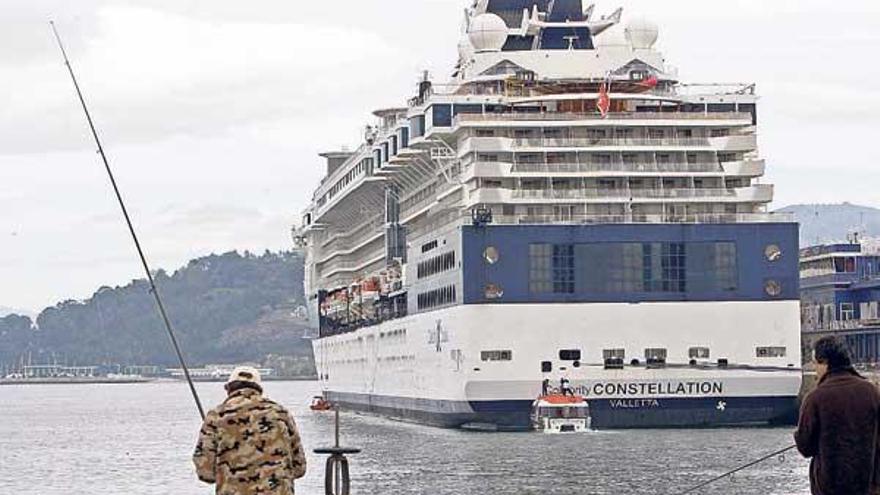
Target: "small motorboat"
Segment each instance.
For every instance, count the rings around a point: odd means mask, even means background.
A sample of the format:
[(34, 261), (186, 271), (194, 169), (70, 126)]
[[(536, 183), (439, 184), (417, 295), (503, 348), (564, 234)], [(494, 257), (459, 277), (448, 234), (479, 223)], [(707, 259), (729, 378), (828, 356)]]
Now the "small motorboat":
[(552, 394), (539, 397), (534, 402), (532, 408), (532, 425), (534, 430), (546, 433), (581, 433), (590, 430), (591, 424), (589, 406), (584, 397), (559, 394)]
[(310, 405), (310, 409), (314, 411), (327, 411), (332, 409), (332, 404), (321, 396), (314, 396)]

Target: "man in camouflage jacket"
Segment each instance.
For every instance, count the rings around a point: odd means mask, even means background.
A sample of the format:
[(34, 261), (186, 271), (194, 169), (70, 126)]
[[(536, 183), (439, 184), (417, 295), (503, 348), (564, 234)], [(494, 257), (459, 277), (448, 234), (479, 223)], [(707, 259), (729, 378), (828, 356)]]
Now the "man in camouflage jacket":
[(290, 495), (294, 493), (294, 480), (305, 476), (306, 462), (302, 445), (295, 422), (287, 410), (280, 405), (262, 396), (259, 372), (252, 368), (236, 368), (226, 385), (228, 396), (224, 402), (208, 413), (202, 427), (193, 458), (198, 477), (203, 482), (216, 485), (216, 495)]

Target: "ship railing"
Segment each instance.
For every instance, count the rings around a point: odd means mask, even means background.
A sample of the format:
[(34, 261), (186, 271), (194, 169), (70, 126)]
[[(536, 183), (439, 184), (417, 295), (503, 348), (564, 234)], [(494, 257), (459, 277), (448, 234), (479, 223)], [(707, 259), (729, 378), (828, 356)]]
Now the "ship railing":
[(517, 199), (572, 199), (595, 198), (656, 198), (661, 199), (717, 197), (732, 197), (736, 195), (736, 190), (710, 188), (702, 189), (686, 189), (682, 188), (668, 189), (615, 189), (581, 188), (579, 189), (520, 189), (512, 191), (512, 198)]
[(459, 125), (470, 122), (515, 121), (566, 121), (589, 120), (603, 120), (611, 122), (619, 120), (731, 120), (752, 121), (752, 114), (744, 112), (719, 112), (715, 113), (695, 112), (630, 112), (610, 113), (604, 118), (598, 113), (572, 113), (556, 112), (534, 113), (518, 113), (490, 113), (480, 114), (460, 113), (454, 119), (454, 125)]
[(834, 331), (857, 330), (867, 328), (875, 328), (880, 327), (880, 319), (852, 319), (850, 320), (835, 320), (827, 322), (817, 323), (805, 323), (803, 328), (807, 331)]
[(552, 224), (575, 225), (584, 224), (588, 225), (619, 224), (723, 224), (746, 223), (794, 223), (794, 215), (786, 213), (754, 213), (752, 214), (737, 214), (651, 215), (625, 214), (619, 215), (591, 215), (583, 214), (561, 215), (493, 215), (493, 224), (504, 225), (543, 225)]
[[(525, 214), (505, 215), (494, 213), (491, 225), (596, 225), (619, 224), (702, 224), (791, 223), (795, 222), (795, 216), (790, 213), (749, 213), (727, 214), (688, 214), (684, 215), (668, 214), (630, 214), (608, 215), (586, 214), (530, 215)], [(426, 227), (435, 230), (453, 225), (465, 226), (473, 224), (471, 212), (464, 212), (456, 216), (447, 217)]]
[(513, 173), (580, 173), (603, 172), (655, 172), (660, 173), (671, 172), (698, 173), (721, 172), (724, 168), (717, 162), (671, 163), (643, 162), (613, 162), (611, 163), (519, 163), (513, 164)]
[(562, 147), (592, 147), (623, 146), (658, 147), (667, 146), (702, 147), (712, 146), (709, 138), (513, 138), (513, 145), (517, 147), (539, 147), (543, 148)]

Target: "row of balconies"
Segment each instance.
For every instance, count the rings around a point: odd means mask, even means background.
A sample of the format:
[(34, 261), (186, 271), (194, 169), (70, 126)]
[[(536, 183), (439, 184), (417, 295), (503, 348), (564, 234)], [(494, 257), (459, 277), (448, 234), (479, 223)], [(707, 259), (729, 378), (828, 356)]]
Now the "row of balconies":
[(595, 163), (525, 163), (481, 162), (474, 163), (469, 171), (469, 177), (490, 178), (494, 177), (515, 176), (529, 177), (535, 175), (543, 176), (554, 175), (580, 177), (629, 176), (635, 174), (664, 175), (668, 174), (755, 177), (763, 176), (765, 172), (765, 160), (745, 160), (734, 162), (699, 162), (693, 163), (625, 162)]
[(504, 225), (514, 224), (523, 225), (568, 224), (613, 224), (628, 223), (651, 224), (682, 223), (694, 224), (705, 223), (717, 224), (734, 223), (769, 223), (792, 222), (793, 216), (786, 214), (764, 213), (749, 213), (685, 214), (639, 214), (635, 213), (614, 215), (606, 215), (580, 214), (528, 215), (493, 215), (493, 223)]
[(531, 138), (522, 139), (501, 137), (474, 137), (463, 140), (458, 150), (459, 157), (464, 157), (468, 152), (512, 152), (516, 150), (545, 151), (549, 148), (555, 151), (571, 150), (614, 151), (680, 150), (691, 151), (747, 152), (757, 150), (757, 136), (753, 134), (744, 134), (719, 137), (701, 138), (664, 138), (660, 139), (640, 138)]
[(681, 123), (677, 121), (688, 121), (688, 125), (693, 125), (697, 121), (711, 121), (713, 125), (718, 125), (718, 122), (729, 121), (739, 123), (748, 124), (752, 123), (752, 115), (748, 113), (705, 113), (683, 112), (664, 112), (660, 113), (638, 112), (610, 113), (604, 117), (597, 113), (585, 113), (581, 114), (558, 112), (547, 112), (543, 113), (493, 113), (475, 114), (459, 113), (454, 119), (454, 125), (466, 125), (470, 123), (499, 122), (563, 122), (572, 123), (576, 121), (592, 121), (605, 126), (612, 125), (617, 121), (624, 121), (630, 123), (634, 121), (652, 121), (653, 126), (658, 124), (654, 121), (669, 121), (673, 123)]
[(742, 188), (722, 189), (677, 188), (673, 189), (601, 189), (597, 188), (561, 189), (517, 189), (481, 188), (471, 192), (471, 204), (523, 203), (544, 203), (557, 200), (607, 203), (612, 202), (649, 202), (654, 200), (665, 201), (690, 201), (696, 199), (712, 202), (742, 202), (769, 203), (773, 197), (773, 186), (761, 184)]

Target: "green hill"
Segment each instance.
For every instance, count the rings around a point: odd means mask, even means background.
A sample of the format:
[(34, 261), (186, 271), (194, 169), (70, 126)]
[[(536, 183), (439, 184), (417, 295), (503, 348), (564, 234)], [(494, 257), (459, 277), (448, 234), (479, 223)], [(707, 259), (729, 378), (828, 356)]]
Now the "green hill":
[[(303, 303), (303, 260), (299, 253), (266, 253), (261, 256), (232, 252), (195, 259), (170, 276), (160, 269), (155, 278), (184, 352), (191, 365), (250, 361), (265, 362), (268, 356), (311, 356), (311, 346), (303, 337), (306, 323), (293, 315)], [(90, 299), (83, 301), (66, 301), (41, 312), (34, 322), (28, 317), (13, 315), (0, 318), (0, 366), (9, 367), (29, 358), (34, 362), (62, 361), (72, 364), (155, 364), (175, 367), (177, 363), (146, 280), (136, 280), (122, 287), (102, 287)]]

